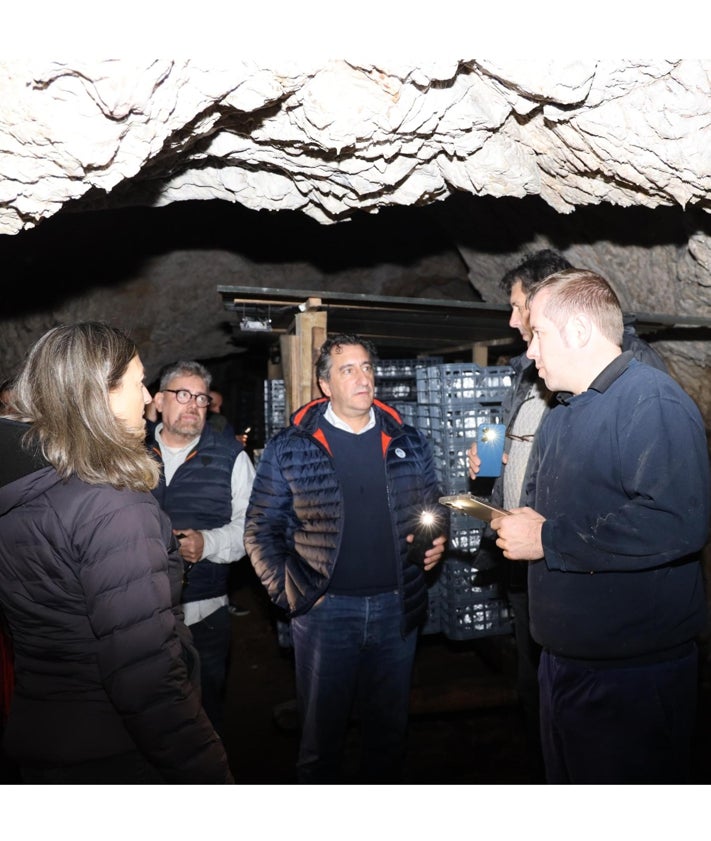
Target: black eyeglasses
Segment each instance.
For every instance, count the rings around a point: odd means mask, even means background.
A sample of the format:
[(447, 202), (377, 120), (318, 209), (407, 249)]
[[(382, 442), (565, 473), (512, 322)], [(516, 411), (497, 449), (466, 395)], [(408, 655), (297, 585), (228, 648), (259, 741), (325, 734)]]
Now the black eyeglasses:
[(533, 441), (535, 437), (535, 434), (519, 435), (507, 431), (504, 436), (510, 440), (514, 440), (522, 442), (529, 443)]
[(212, 400), (209, 394), (203, 393), (199, 393), (195, 394), (186, 389), (163, 389), (164, 392), (174, 393), (176, 397), (177, 402), (181, 404), (187, 404), (193, 399), (195, 400), (196, 404), (199, 408), (206, 408), (211, 404)]

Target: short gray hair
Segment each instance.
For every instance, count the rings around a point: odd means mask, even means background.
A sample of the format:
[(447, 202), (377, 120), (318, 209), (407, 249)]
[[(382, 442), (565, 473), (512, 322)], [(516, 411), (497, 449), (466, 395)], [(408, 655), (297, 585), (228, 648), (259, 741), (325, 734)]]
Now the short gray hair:
[(182, 376), (197, 376), (203, 379), (205, 383), (205, 390), (209, 392), (212, 380), (212, 376), (205, 366), (198, 362), (193, 360), (179, 360), (163, 368), (160, 375), (159, 391), (164, 391), (175, 377)]

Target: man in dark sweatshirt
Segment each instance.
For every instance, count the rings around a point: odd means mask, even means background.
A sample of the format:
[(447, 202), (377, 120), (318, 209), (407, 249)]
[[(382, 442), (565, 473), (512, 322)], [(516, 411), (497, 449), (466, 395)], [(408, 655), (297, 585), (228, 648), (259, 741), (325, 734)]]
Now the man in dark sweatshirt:
[[(506, 424), (505, 459), (501, 474), (494, 482), (491, 493), (491, 503), (498, 507), (508, 509), (526, 504), (525, 492), (529, 477), (535, 466), (531, 457), (537, 430), (548, 412), (559, 403), (545, 386), (532, 359), (524, 352), (509, 361), (515, 372), (513, 386), (502, 404), (502, 420)], [(513, 615), (516, 650), (516, 684), (526, 729), (528, 758), (535, 780), (545, 778), (540, 743), (540, 712), (538, 678), (540, 647), (531, 635), (529, 624), (528, 572), (526, 564), (501, 558), (499, 550), (493, 545), (497, 535), (488, 528), (483, 536), (477, 558), (478, 562), (499, 565)], [(501, 278), (500, 285), (508, 296), (511, 309), (510, 326), (518, 331), (527, 346), (532, 338), (527, 301), (529, 295), (550, 275), (574, 267), (562, 254), (552, 249), (543, 249), (531, 253)], [(652, 346), (637, 335), (632, 314), (623, 314), (622, 351), (630, 350), (638, 360), (669, 373), (665, 362)], [(476, 479), (479, 466), (476, 441), (468, 452), (471, 479)]]
[(696, 405), (669, 375), (635, 360), (631, 352), (622, 352), (623, 321), (618, 299), (608, 283), (593, 272), (571, 269), (550, 276), (529, 298), (532, 338), (527, 352), (550, 391), (559, 392), (561, 405), (545, 417), (535, 441), (535, 470), (526, 487), (527, 506), (492, 521), (499, 547), (510, 560), (529, 561), (530, 632), (543, 649), (539, 671), (542, 742), (548, 783), (666, 783), (687, 781), (697, 693), (696, 638), (706, 625), (704, 586), (699, 552), (707, 539), (709, 514), (709, 465), (704, 425)]

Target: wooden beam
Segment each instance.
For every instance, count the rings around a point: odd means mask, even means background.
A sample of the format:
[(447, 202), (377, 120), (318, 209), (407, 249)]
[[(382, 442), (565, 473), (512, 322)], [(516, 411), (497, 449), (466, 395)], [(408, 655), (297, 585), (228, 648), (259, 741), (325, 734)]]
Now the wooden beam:
[(487, 368), (489, 355), (489, 347), (487, 343), (477, 342), (472, 345), (472, 361), (477, 365)]
[(297, 386), (298, 380), (297, 369), (298, 345), (296, 336), (290, 334), (280, 335), (280, 346), (283, 377), (285, 385), (285, 425), (287, 425), (289, 416), (299, 405), (299, 394)]
[(326, 337), (326, 327), (327, 315), (326, 311), (308, 310), (295, 316), (296, 337), (298, 341), (299, 367), (298, 377), (299, 383), (300, 406), (319, 396), (320, 392), (315, 373), (315, 363), (318, 352)]
[(286, 400), (287, 406), (286, 412), (287, 420), (291, 413), (306, 403), (321, 395), (315, 373), (315, 363), (319, 350), (327, 336), (327, 312), (308, 308), (305, 312), (298, 313), (294, 319), (294, 334), (285, 334), (280, 337), (283, 376), (285, 381)]

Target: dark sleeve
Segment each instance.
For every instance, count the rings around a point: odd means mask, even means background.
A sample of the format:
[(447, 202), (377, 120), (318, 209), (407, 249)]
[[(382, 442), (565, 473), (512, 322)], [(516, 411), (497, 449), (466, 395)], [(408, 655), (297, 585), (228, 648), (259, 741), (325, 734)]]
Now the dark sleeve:
[(709, 516), (709, 466), (705, 432), (700, 415), (668, 393), (655, 393), (645, 399), (636, 402), (629, 415), (620, 421), (618, 454), (623, 493), (618, 503), (613, 503), (602, 513), (582, 507), (575, 515), (552, 516), (543, 524), (542, 535), (546, 563), (549, 568), (578, 572), (643, 570), (662, 566), (697, 552), (707, 540)]
[(88, 511), (75, 538), (81, 547), (80, 581), (85, 594), (89, 622), (98, 641), (98, 666), (106, 692), (140, 751), (160, 770), (168, 782), (204, 784), (232, 782), (224, 748), (202, 708), (198, 692), (188, 676), (188, 658), (180, 638), (179, 619), (173, 611), (167, 553), (170, 525), (150, 494), (128, 494), (126, 503), (95, 519)]
[(284, 610), (289, 610), (285, 584), (287, 560), (292, 550), (286, 535), (290, 533), (290, 513), (294, 507), (290, 489), (282, 474), (277, 457), (276, 439), (273, 438), (266, 446), (258, 464), (245, 520), (244, 545), (253, 567), (273, 603)]

